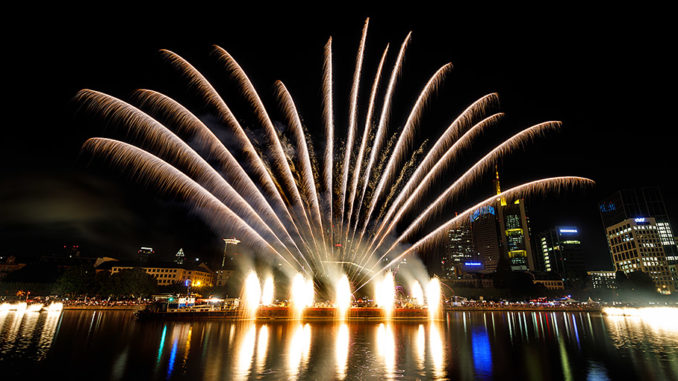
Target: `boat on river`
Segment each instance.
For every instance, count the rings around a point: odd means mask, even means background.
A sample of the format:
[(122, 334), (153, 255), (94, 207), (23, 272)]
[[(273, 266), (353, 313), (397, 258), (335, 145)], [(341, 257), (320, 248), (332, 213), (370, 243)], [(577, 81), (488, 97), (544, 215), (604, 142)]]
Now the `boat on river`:
[[(262, 306), (258, 308), (254, 316), (249, 315), (246, 311), (240, 308), (232, 308), (222, 309), (211, 306), (194, 306), (182, 308), (167, 308), (168, 304), (157, 303), (135, 313), (136, 318), (140, 320), (153, 320), (178, 319), (183, 320), (206, 319), (241, 320), (274, 321), (300, 320), (307, 321), (334, 321), (339, 319), (339, 313), (336, 307), (310, 307), (303, 309), (300, 316), (296, 316), (293, 308), (286, 306)], [(382, 308), (372, 307), (352, 307), (346, 312), (345, 321), (373, 321), (377, 322), (389, 320), (398, 321), (421, 321), (430, 320), (428, 308), (396, 308), (389, 312)]]

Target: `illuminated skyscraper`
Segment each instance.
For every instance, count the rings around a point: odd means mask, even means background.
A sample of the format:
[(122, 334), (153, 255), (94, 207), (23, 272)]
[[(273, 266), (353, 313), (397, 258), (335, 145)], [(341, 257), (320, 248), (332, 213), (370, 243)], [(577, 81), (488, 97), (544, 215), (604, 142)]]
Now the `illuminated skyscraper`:
[[(503, 254), (508, 257), (510, 265), (511, 271), (526, 271), (535, 269), (531, 246), (528, 221), (525, 208), (524, 199), (508, 200), (502, 197), (497, 199), (497, 204), (500, 238)], [(495, 166), (495, 183), (497, 194), (501, 193), (498, 171)]]
[(469, 224), (464, 224), (448, 231), (448, 244), (444, 253), (441, 259), (442, 277), (449, 279), (457, 279), (462, 275), (464, 263), (478, 258), (477, 253), (474, 251), (471, 230)]
[(646, 272), (652, 279), (658, 292), (669, 294), (674, 291), (673, 281), (659, 233), (659, 229), (654, 218), (628, 218), (606, 228), (606, 233), (612, 258), (616, 271), (622, 271), (627, 274), (638, 271)]
[[(471, 231), (473, 248), (479, 255), (473, 264), (488, 272), (497, 271), (500, 263), (508, 263), (507, 268), (502, 270), (523, 271), (534, 270), (534, 266), (530, 240), (529, 220), (526, 214), (524, 199), (508, 200), (502, 197), (498, 197), (495, 204), (482, 207), (474, 211), (470, 216)], [(497, 196), (501, 193), (498, 170), (495, 165), (495, 185)], [(499, 261), (503, 257), (505, 262)], [(476, 261), (482, 263), (477, 266)]]
[(646, 188), (620, 190), (605, 198), (599, 205), (603, 226), (607, 228), (627, 219), (651, 217), (656, 221), (659, 237), (669, 264), (678, 263), (678, 248), (660, 189), (657, 187), (644, 187)]
[(475, 211), (471, 214), (470, 219), (472, 238), (472, 246), (478, 254), (479, 260), (482, 264), (483, 269), (489, 272), (496, 271), (501, 254), (497, 220), (495, 207), (491, 206), (486, 206)]
[(560, 226), (549, 230), (538, 235), (536, 244), (537, 248), (537, 255), (535, 255), (535, 266), (539, 271), (554, 272), (560, 274), (563, 280), (570, 285), (575, 281), (584, 279), (585, 274), (584, 255), (580, 239), (580, 233), (578, 228), (569, 226), (568, 227)]

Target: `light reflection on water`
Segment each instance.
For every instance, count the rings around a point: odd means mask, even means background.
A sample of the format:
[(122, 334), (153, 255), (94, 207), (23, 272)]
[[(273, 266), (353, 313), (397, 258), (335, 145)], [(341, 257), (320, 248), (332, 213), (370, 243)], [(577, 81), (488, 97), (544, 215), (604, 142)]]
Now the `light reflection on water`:
[(187, 379), (195, 380), (298, 379), (446, 379), (477, 380), (499, 378), (587, 380), (627, 379), (678, 380), (678, 330), (634, 317), (581, 313), (541, 312), (448, 312), (442, 322), (428, 323), (331, 323), (194, 321), (137, 322), (129, 312), (65, 311), (61, 313), (1, 312), (0, 320), (0, 374), (56, 377), (77, 371), (91, 379), (151, 379), (164, 380)]
[(347, 371), (348, 359), (350, 341), (348, 326), (346, 323), (342, 323), (338, 328), (336, 335), (335, 348), (335, 356), (337, 375), (337, 379), (343, 380), (346, 376)]
[(35, 361), (39, 361), (45, 358), (51, 346), (60, 321), (61, 312), (12, 312), (4, 311), (0, 313), (0, 366), (6, 361), (13, 361), (27, 359)]
[(385, 376), (389, 379), (394, 378), (396, 348), (392, 325), (381, 323), (378, 325), (375, 345), (383, 367), (385, 372)]

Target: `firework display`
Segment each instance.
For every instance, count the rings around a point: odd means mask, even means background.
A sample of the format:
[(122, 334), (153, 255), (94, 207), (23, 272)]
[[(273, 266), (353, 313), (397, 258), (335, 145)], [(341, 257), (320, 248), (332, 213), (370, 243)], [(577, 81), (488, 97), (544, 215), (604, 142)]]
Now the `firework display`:
[[(390, 116), (411, 34), (402, 41), (387, 82), (383, 83), (390, 46), (386, 46), (375, 69), (367, 99), (359, 99), (366, 76), (365, 61), (369, 20), (365, 21), (358, 47), (348, 101), (347, 126), (339, 128), (336, 117), (332, 39), (325, 45), (322, 83), (322, 127), (305, 123), (291, 92), (281, 81), (276, 81), (274, 94), (279, 104), (267, 107), (242, 67), (224, 48), (214, 46), (214, 56), (238, 86), (248, 113), (254, 116), (255, 125), (243, 123), (205, 76), (181, 56), (165, 49), (160, 54), (181, 73), (190, 91), (217, 120), (219, 127), (228, 130), (228, 138), (221, 138), (199, 117), (174, 99), (153, 90), (138, 90), (129, 103), (98, 91), (81, 89), (76, 98), (85, 111), (101, 116), (127, 140), (95, 137), (85, 141), (82, 151), (155, 190), (188, 201), (221, 236), (235, 236), (288, 276), (297, 299), (291, 302), (298, 309), (313, 304), (314, 287), (330, 288), (343, 315), (350, 305), (351, 293), (373, 282), (379, 302), (389, 309), (393, 302), (393, 266), (406, 256), (429, 249), (478, 207), (494, 203), (498, 197), (513, 198), (591, 185), (593, 180), (573, 176), (538, 179), (506, 190), (499, 195), (486, 195), (471, 200), (472, 208), (462, 208), (459, 201), (463, 193), (497, 162), (546, 133), (560, 129), (561, 122), (551, 121), (530, 126), (496, 146), (454, 179), (448, 173), (481, 134), (502, 121), (503, 113), (497, 112), (499, 97), (493, 92), (470, 104), (439, 136), (431, 138), (431, 144), (418, 145), (416, 138), (426, 106), (453, 66), (446, 62), (426, 81), (400, 129)], [(255, 309), (259, 303), (270, 304), (273, 299), (273, 281), (268, 277), (262, 287), (253, 272), (247, 279), (247, 309)], [(422, 304), (425, 298), (439, 304), (439, 280), (420, 279), (413, 281), (412, 292)], [(441, 223), (437, 222), (446, 210), (465, 210)]]

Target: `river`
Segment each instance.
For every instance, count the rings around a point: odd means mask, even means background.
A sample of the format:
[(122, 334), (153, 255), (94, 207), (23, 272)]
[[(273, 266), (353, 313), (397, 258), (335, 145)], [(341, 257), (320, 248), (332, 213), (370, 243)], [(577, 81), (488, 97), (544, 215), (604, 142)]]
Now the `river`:
[(634, 317), (606, 316), (599, 313), (531, 312), (448, 312), (443, 321), (432, 323), (259, 323), (218, 321), (168, 322), (136, 321), (129, 311), (66, 311), (59, 313), (0, 312), (0, 379), (5, 379), (172, 380), (210, 380), (283, 379), (338, 380), (429, 379), (475, 380), (504, 379), (537, 380), (678, 380), (678, 323), (659, 324)]

